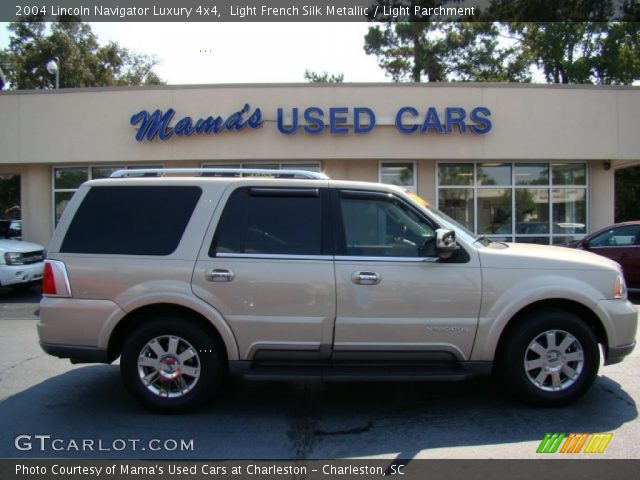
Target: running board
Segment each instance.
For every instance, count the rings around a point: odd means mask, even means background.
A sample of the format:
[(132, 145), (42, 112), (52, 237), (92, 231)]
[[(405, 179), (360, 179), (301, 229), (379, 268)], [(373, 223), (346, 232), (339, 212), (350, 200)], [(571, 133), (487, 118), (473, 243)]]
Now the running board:
[(387, 382), (400, 381), (462, 381), (474, 377), (474, 372), (466, 369), (453, 367), (445, 368), (441, 367), (435, 368), (396, 366), (373, 367), (355, 366), (344, 367), (340, 366), (332, 367), (304, 366), (256, 366), (243, 371), (241, 374), (244, 379), (254, 381), (318, 381), (341, 382), (372, 381), (383, 381)]

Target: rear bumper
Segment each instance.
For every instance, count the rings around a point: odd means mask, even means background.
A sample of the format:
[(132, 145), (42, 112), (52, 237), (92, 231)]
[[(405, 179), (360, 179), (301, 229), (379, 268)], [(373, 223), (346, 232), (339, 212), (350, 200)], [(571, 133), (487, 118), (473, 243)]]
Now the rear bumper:
[(40, 318), (37, 327), (40, 342), (45, 352), (63, 358), (69, 358), (92, 362), (105, 362), (111, 331), (123, 313), (116, 303), (105, 300), (92, 300), (68, 298), (43, 297), (40, 303)]
[(636, 341), (634, 341), (627, 345), (609, 348), (608, 349), (604, 365), (610, 365), (614, 364), (619, 363), (628, 355), (633, 351), (636, 345)]
[(109, 363), (108, 354), (107, 350), (93, 347), (71, 345), (53, 344), (42, 342), (40, 342), (41, 347), (47, 354), (61, 358), (66, 358), (70, 359), (72, 363)]

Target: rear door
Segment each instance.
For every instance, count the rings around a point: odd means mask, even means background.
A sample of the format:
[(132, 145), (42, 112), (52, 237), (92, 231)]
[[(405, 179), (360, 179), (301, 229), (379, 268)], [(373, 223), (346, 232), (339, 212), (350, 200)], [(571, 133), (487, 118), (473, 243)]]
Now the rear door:
[(338, 231), (340, 254), (336, 256), (337, 312), (333, 359), (338, 360), (437, 360), (462, 360), (469, 359), (477, 326), (481, 295), (481, 274), (478, 259), (464, 251), (449, 261), (442, 261), (435, 256), (435, 225), (419, 210), (400, 198), (388, 193), (347, 190), (336, 192), (337, 217), (342, 226)]
[(203, 247), (195, 267), (192, 283), (194, 293), (217, 309), (228, 322), (235, 335), (242, 360), (314, 360), (329, 356), (335, 315), (335, 280), (325, 197), (326, 189), (311, 187), (294, 188), (254, 187), (236, 188), (229, 196), (216, 229), (212, 228), (209, 241)]

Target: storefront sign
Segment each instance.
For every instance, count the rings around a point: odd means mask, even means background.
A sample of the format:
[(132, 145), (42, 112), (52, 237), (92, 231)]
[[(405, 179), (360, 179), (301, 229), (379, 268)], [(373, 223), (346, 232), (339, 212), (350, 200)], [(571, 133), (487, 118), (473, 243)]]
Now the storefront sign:
[(166, 141), (173, 136), (187, 136), (203, 134), (218, 133), (225, 131), (238, 131), (248, 127), (254, 129), (261, 127), (263, 123), (261, 110), (258, 108), (248, 115), (252, 108), (246, 103), (243, 108), (225, 118), (221, 116), (201, 118), (194, 122), (192, 118), (187, 116), (178, 120), (172, 128), (170, 124), (175, 114), (175, 110), (171, 107), (164, 113), (158, 109), (151, 114), (145, 109), (133, 115), (130, 121), (131, 125), (139, 125), (135, 138), (139, 142), (145, 138), (151, 142), (156, 136), (161, 140)]
[[(333, 107), (326, 109), (313, 106), (304, 109), (296, 108), (276, 108), (276, 122), (278, 132), (285, 135), (294, 135), (300, 132), (310, 135), (328, 134), (332, 135), (365, 134), (372, 132), (379, 125), (394, 125), (398, 131), (404, 134), (426, 134), (430, 133), (449, 134), (456, 132), (462, 134), (486, 134), (492, 130), (491, 111), (486, 107), (478, 106), (468, 111), (461, 107), (447, 107), (439, 111), (434, 107), (428, 107), (421, 110), (412, 106), (405, 106), (398, 109), (392, 121), (379, 122), (374, 111), (367, 107)], [(158, 109), (152, 112), (142, 110), (131, 117), (130, 122), (137, 130), (135, 137), (137, 141), (160, 139), (164, 141), (175, 135), (188, 137), (193, 135), (214, 134), (225, 132), (236, 132), (246, 129), (258, 129), (264, 125), (263, 115), (260, 108), (253, 109), (248, 103), (241, 109), (227, 116), (210, 116), (196, 120), (188, 116), (180, 118), (174, 122), (175, 111), (172, 107), (163, 112)]]

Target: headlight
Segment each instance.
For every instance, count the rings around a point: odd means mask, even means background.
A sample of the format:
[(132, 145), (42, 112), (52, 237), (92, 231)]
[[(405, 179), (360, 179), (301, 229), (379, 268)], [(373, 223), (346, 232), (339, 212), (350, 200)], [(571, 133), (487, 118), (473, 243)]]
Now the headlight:
[(619, 299), (627, 299), (627, 290), (625, 280), (623, 274), (619, 273), (616, 278), (614, 288), (614, 298)]
[(5, 261), (7, 265), (19, 265), (23, 264), (23, 257), (22, 253), (12, 252), (8, 252), (4, 254)]

